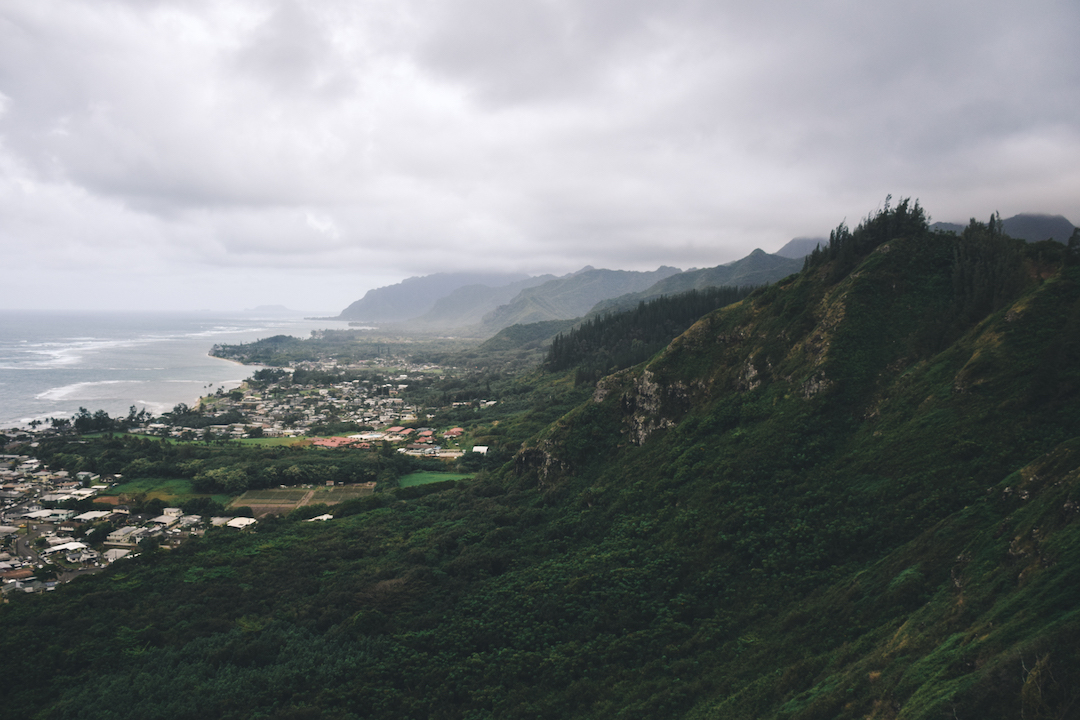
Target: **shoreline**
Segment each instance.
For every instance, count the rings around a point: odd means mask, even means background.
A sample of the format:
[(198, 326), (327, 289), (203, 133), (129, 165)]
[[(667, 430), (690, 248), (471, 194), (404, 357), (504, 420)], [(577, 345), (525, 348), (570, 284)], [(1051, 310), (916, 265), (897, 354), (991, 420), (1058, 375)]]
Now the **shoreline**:
[(208, 352), (205, 356), (226, 362), (245, 367), (256, 367), (262, 369), (268, 367), (256, 364), (250, 364), (237, 360), (213, 355), (212, 353)]
[(40, 322), (26, 322), (22, 311), (9, 317), (4, 342), (0, 344), (0, 427), (28, 431), (35, 420), (47, 427), (49, 418), (73, 420), (81, 406), (92, 412), (103, 410), (113, 417), (125, 417), (131, 404), (160, 416), (182, 402), (192, 406), (221, 387), (232, 391), (263, 366), (211, 354), (214, 344), (242, 343), (282, 333), (303, 338), (316, 323), (312, 321), (258, 321), (228, 316), (210, 319), (194, 313), (163, 314), (153, 313), (50, 313)]

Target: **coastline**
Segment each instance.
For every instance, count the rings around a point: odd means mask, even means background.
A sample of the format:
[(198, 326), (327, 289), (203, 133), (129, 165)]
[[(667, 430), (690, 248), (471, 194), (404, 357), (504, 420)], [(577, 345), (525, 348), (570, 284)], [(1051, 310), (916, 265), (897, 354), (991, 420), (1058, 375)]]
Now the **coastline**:
[[(317, 328), (315, 322), (295, 319), (258, 319), (220, 314), (184, 313), (106, 312), (97, 313), (21, 311), (0, 313), (0, 428), (27, 428), (32, 420), (47, 422), (49, 418), (72, 418), (82, 406), (93, 412), (103, 410), (113, 417), (126, 415), (132, 405), (158, 415), (181, 403), (190, 404), (220, 388), (234, 389), (262, 367), (211, 354), (213, 345), (244, 343), (280, 334), (304, 337)], [(325, 321), (320, 327), (341, 324)]]
[(214, 354), (208, 352), (206, 355), (209, 357), (226, 362), (245, 367), (252, 367), (260, 369), (267, 367), (262, 365), (245, 363), (241, 361), (213, 355)]

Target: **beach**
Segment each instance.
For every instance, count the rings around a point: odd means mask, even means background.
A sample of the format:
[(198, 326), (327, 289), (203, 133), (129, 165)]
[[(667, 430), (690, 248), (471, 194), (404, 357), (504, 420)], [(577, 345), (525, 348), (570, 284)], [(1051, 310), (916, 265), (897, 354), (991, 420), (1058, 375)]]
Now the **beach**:
[(92, 412), (102, 409), (114, 416), (126, 414), (131, 406), (158, 414), (171, 410), (178, 403), (194, 404), (203, 395), (237, 386), (258, 368), (208, 355), (214, 343), (241, 343), (281, 334), (306, 337), (314, 330), (348, 325), (343, 322), (287, 317), (263, 318), (241, 314), (208, 313), (77, 312), (0, 310), (0, 427), (24, 426), (33, 420), (46, 421), (49, 417), (70, 418), (83, 406)]

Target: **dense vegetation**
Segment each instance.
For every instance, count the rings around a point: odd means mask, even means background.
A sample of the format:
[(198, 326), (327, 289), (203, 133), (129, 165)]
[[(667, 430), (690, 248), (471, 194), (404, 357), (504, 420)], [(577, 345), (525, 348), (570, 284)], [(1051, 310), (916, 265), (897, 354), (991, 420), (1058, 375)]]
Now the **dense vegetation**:
[(364, 329), (350, 330), (329, 330), (313, 331), (311, 337), (304, 338), (282, 335), (275, 336), (237, 345), (215, 345), (210, 353), (216, 356), (250, 364), (279, 367), (288, 366), (307, 361), (336, 361), (347, 364), (369, 361), (375, 363), (408, 357), (417, 362), (425, 362), (464, 348), (465, 342), (442, 338), (424, 338), (419, 344), (415, 338), (379, 335)]
[(574, 369), (522, 376), (522, 402), (550, 402), (531, 424), (512, 415), (511, 378), (500, 378), (490, 389), (507, 397), (484, 422), (492, 432), (509, 425), (526, 441), (510, 463), (481, 472), (475, 480), (398, 488), (337, 506), (333, 522), (312, 524), (295, 517), (261, 523), (255, 533), (214, 532), (175, 551), (150, 553), (44, 597), (19, 598), (0, 609), (0, 667), (6, 680), (5, 711), (14, 716), (67, 717), (586, 718), (1068, 718), (1080, 708), (1080, 363), (1080, 272), (1073, 249), (1026, 246), (1001, 234), (995, 222), (971, 224), (960, 236), (930, 232), (920, 208), (905, 201), (835, 235), (802, 272), (703, 318), (649, 362), (606, 377), (587, 391), (573, 388)]
[(594, 383), (604, 376), (643, 362), (658, 352), (701, 317), (711, 311), (738, 301), (747, 296), (753, 288), (715, 287), (702, 290), (695, 290), (641, 302), (632, 310), (606, 314), (585, 321), (553, 338), (544, 363), (544, 367), (555, 372), (574, 368), (576, 383)]
[(232, 443), (173, 442), (166, 440), (123, 435), (93, 438), (62, 437), (42, 441), (35, 454), (50, 466), (76, 472), (88, 471), (98, 474), (121, 474), (126, 481), (142, 478), (190, 478), (196, 492), (210, 494), (222, 492), (239, 495), (243, 490), (303, 484), (333, 482), (356, 483), (373, 481), (392, 484), (398, 477), (421, 466), (416, 459), (391, 451), (373, 452), (347, 452), (284, 446), (256, 447)]

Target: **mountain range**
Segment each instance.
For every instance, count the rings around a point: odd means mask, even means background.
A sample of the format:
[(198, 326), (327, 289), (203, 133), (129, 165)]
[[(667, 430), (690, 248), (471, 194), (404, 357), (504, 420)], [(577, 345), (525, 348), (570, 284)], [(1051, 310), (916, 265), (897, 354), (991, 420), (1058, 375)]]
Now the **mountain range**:
[(529, 276), (519, 273), (481, 273), (459, 272), (455, 273), (439, 273), (426, 276), (409, 278), (399, 283), (370, 290), (360, 299), (350, 304), (334, 319), (364, 322), (398, 322), (421, 316), (432, 311), (439, 300), (466, 286), (478, 286), (496, 289), (529, 280)]
[[(1023, 213), (1002, 220), (1003, 231), (1009, 236), (1029, 242), (1037, 242), (1050, 239), (1060, 243), (1067, 243), (1075, 228), (1071, 222), (1061, 215)], [(966, 225), (954, 223), (938, 222), (929, 226), (934, 230), (949, 231), (959, 233), (963, 231)]]
[[(336, 319), (365, 323), (394, 323), (405, 330), (425, 332), (437, 331), (489, 337), (511, 325), (571, 319), (633, 307), (637, 302), (696, 289), (725, 286), (758, 286), (774, 283), (801, 269), (803, 259), (817, 247), (829, 245), (827, 237), (796, 237), (774, 254), (758, 249), (738, 261), (710, 268), (683, 271), (665, 266), (651, 272), (611, 270), (587, 267), (565, 276), (485, 273), (441, 273), (408, 279), (397, 284), (369, 290), (364, 297), (348, 306)], [(1030, 242), (1051, 239), (1065, 243), (1075, 227), (1061, 215), (1019, 214), (1002, 221), (1004, 231), (1010, 236)], [(941, 222), (930, 225), (931, 230), (960, 233), (967, 226)]]
[[(990, 226), (973, 223), (958, 236), (931, 231), (918, 207), (902, 203), (837, 236), (798, 272), (704, 316), (649, 359), (570, 392), (573, 374), (532, 374), (506, 395), (530, 420), (504, 414), (483, 424), (492, 464), (470, 481), (391, 490), (334, 508), (326, 523), (266, 519), (251, 533), (215, 534), (136, 559), (53, 593), (0, 606), (0, 667), (8, 684), (4, 703), (21, 717), (354, 717), (717, 718), (734, 720), (1071, 718), (1080, 704), (1080, 263), (1075, 249), (1028, 248)], [(143, 441), (103, 438), (40, 448), (92, 468), (94, 442), (109, 459)], [(143, 464), (165, 474), (190, 465), (191, 449), (147, 441)]]
[[(150, 552), (38, 598), (16, 598), (0, 607), (0, 674), (5, 680), (4, 708), (14, 717), (85, 718), (684, 718), (688, 720), (980, 720), (1076, 718), (1080, 700), (1080, 247), (1024, 245), (992, 224), (971, 223), (958, 235), (932, 231), (921, 208), (905, 201), (879, 212), (809, 257), (802, 270), (704, 315), (645, 361), (581, 384), (572, 370), (536, 370), (503, 385), (499, 402), (486, 409), (447, 410), (446, 424), (464, 417), (489, 454), (472, 458), (472, 479), (399, 489), (388, 481), (397, 452), (369, 453), (384, 466), (376, 494), (326, 509), (327, 522), (267, 517), (251, 532), (211, 531), (170, 551)], [(139, 449), (146, 457), (123, 462), (163, 477), (206, 469), (192, 454), (222, 449), (112, 436), (43, 442), (35, 452), (90, 470)], [(630, 336), (658, 321), (649, 308), (676, 303), (668, 297), (594, 319)], [(233, 472), (255, 472), (256, 448), (243, 445)], [(305, 462), (305, 450), (265, 447), (284, 463)], [(337, 464), (359, 450), (310, 451)], [(601, 355), (611, 348), (582, 343), (577, 352)]]
[(732, 287), (762, 286), (770, 284), (799, 271), (803, 265), (802, 256), (796, 259), (784, 257), (778, 254), (769, 254), (760, 249), (755, 249), (750, 255), (732, 263), (711, 268), (690, 270), (668, 276), (640, 292), (623, 295), (599, 302), (590, 310), (589, 315), (632, 308), (640, 302), (694, 290), (725, 286)]
[(547, 275), (528, 277), (509, 275), (488, 276), (482, 283), (475, 274), (451, 273), (411, 278), (401, 283), (368, 291), (362, 299), (351, 304), (336, 319), (376, 323), (394, 322), (397, 327), (413, 331), (450, 331), (488, 337), (512, 325), (572, 319), (634, 304), (643, 299), (720, 285), (761, 285), (776, 281), (800, 269), (802, 262), (756, 250), (747, 258), (713, 268), (684, 271), (666, 266), (650, 272), (599, 269), (588, 266), (563, 277)]

